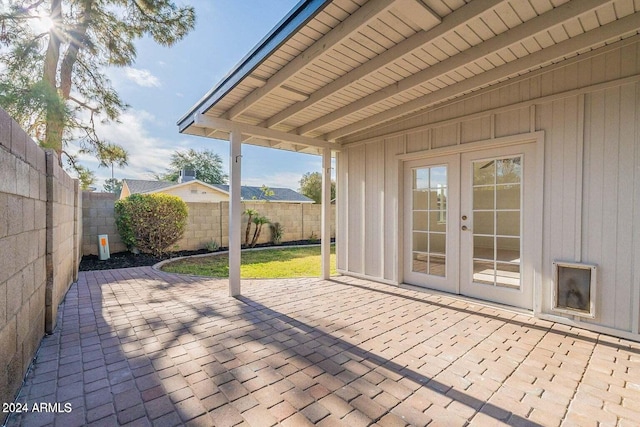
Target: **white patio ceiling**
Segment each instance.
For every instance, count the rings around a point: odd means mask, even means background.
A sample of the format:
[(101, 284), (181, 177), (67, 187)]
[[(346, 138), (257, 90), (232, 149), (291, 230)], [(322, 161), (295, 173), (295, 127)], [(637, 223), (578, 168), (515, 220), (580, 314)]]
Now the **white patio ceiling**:
[(328, 146), (338, 150), (343, 138), (382, 123), (405, 116), (514, 77), (637, 34), (640, 29), (640, 0), (351, 0), (302, 1), (280, 25), (225, 79), (188, 112), (178, 123), (181, 132), (227, 140), (231, 128), (241, 131), (247, 143), (316, 154)]

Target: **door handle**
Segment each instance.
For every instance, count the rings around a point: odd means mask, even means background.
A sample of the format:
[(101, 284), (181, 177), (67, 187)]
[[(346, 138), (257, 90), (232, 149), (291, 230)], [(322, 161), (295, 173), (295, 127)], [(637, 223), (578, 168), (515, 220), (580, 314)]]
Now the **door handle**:
[(469, 228), (465, 225), (464, 225), (460, 228), (464, 231), (467, 231), (468, 229)]

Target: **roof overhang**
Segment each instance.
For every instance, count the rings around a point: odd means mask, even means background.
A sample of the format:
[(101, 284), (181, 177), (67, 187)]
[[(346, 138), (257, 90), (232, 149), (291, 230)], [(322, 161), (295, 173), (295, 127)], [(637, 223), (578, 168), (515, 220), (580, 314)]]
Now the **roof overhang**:
[(365, 131), (430, 108), (564, 60), (590, 52), (604, 46), (638, 34), (640, 27), (640, 5), (632, 0), (474, 0), (467, 3), (447, 0), (379, 0), (359, 1), (343, 0), (300, 2), (236, 68), (186, 114), (178, 123), (181, 132), (227, 140), (231, 131), (241, 132), (246, 143), (303, 152), (318, 153), (327, 148), (339, 150), (343, 142), (355, 139)]

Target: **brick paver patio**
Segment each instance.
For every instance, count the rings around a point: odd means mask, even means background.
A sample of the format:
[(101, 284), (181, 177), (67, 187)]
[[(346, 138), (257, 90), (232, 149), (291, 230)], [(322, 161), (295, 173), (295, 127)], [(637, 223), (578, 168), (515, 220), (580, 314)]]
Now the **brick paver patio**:
[[(344, 277), (326, 282), (318, 279), (243, 281), (243, 298), (228, 298), (226, 281), (163, 274), (148, 267), (83, 273), (68, 293), (55, 334), (45, 338), (18, 400), (27, 404), (31, 412), (10, 416), (8, 426), (107, 426), (155, 426), (308, 425), (383, 426), (424, 425), (637, 426), (640, 421), (640, 344), (534, 319), (528, 316), (443, 296)], [(58, 413), (31, 411), (33, 404), (59, 403)]]

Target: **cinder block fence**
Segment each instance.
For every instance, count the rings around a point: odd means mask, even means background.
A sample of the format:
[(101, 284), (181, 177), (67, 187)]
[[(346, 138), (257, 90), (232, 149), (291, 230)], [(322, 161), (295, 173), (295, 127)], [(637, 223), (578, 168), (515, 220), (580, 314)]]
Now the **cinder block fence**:
[[(0, 109), (0, 402), (12, 402), (44, 333), (53, 331), (56, 325), (57, 310), (71, 283), (76, 279), (81, 252), (81, 200), (78, 181), (68, 176), (60, 166), (55, 152), (42, 150), (4, 110)], [(6, 414), (0, 413), (0, 425), (4, 420)]]
[[(227, 247), (229, 241), (228, 202), (216, 203), (188, 203), (188, 218), (184, 236), (177, 244), (178, 250), (195, 250), (204, 248), (207, 243), (215, 241), (221, 246)], [(254, 209), (273, 222), (279, 222), (284, 230), (283, 242), (307, 239), (313, 234), (319, 238), (321, 231), (321, 205), (277, 202), (252, 202), (243, 202), (243, 209)], [(117, 231), (114, 213), (115, 194), (107, 193), (97, 193), (83, 192), (83, 255), (98, 255), (98, 234), (108, 234), (110, 250), (113, 253), (126, 250)], [(271, 232), (268, 224), (264, 224), (258, 243), (264, 243), (271, 241)], [(331, 235), (335, 237), (335, 205), (332, 210)], [(247, 217), (243, 215), (242, 234), (243, 240)]]

